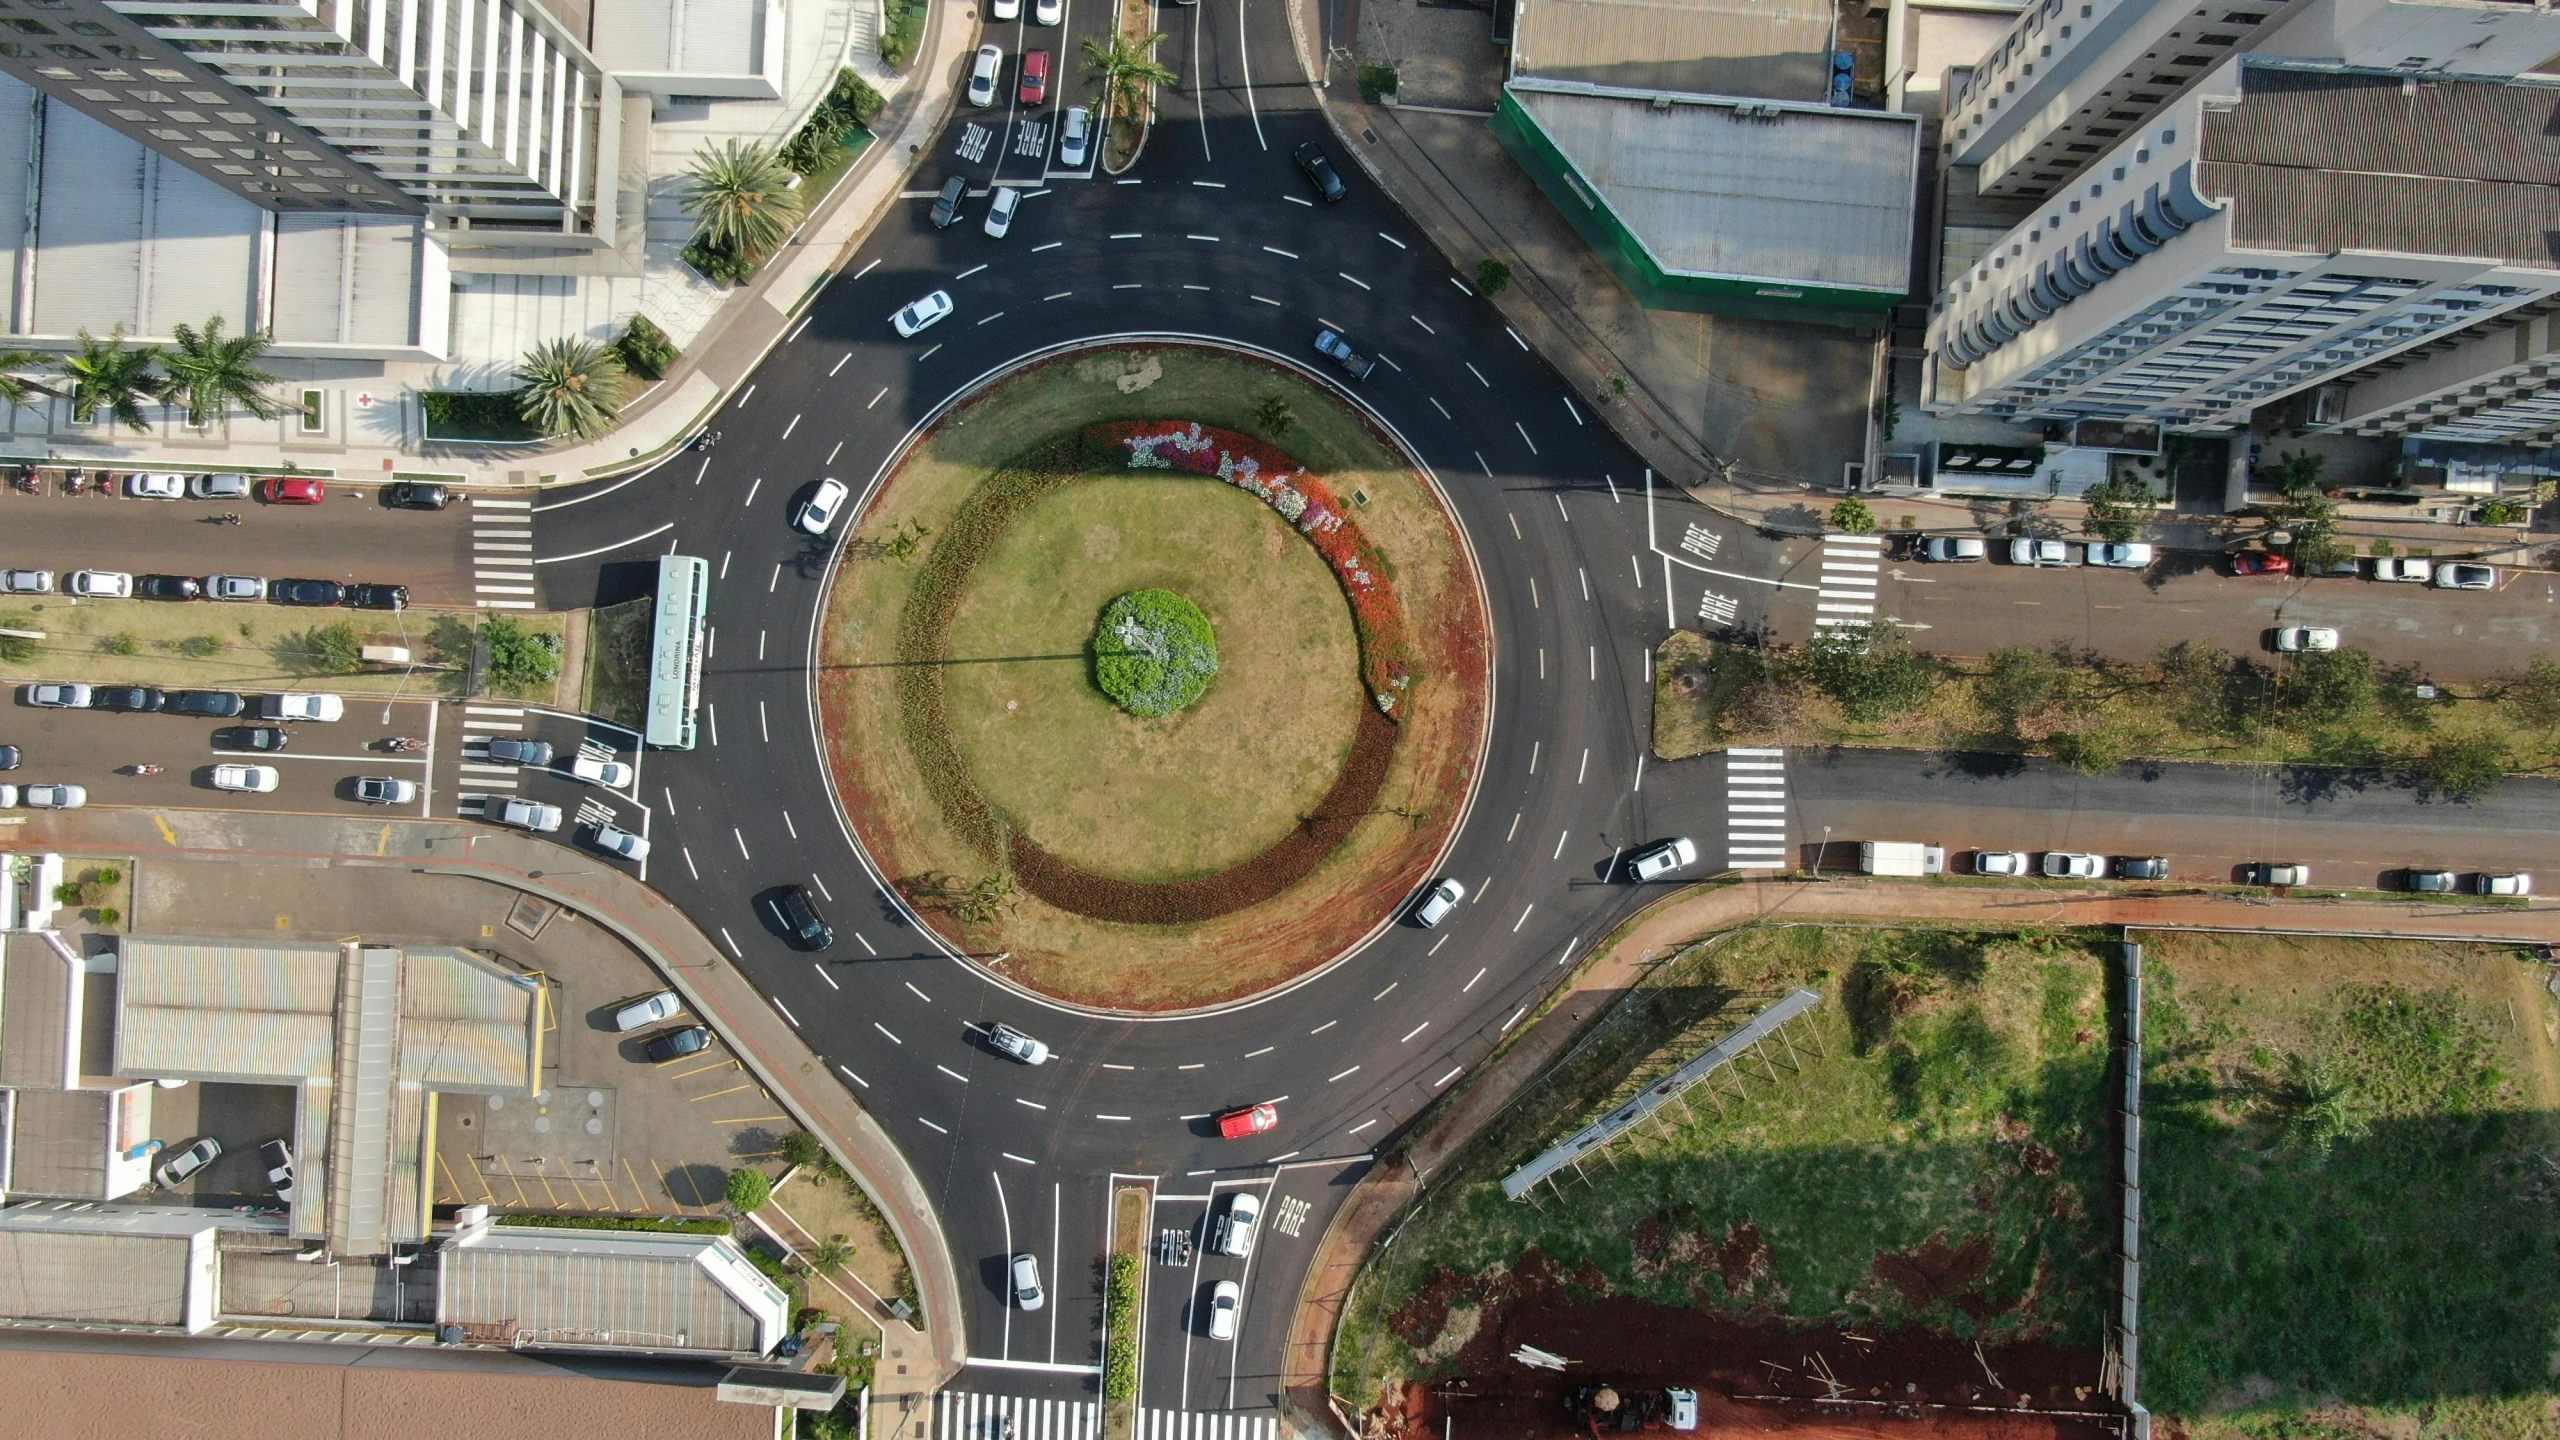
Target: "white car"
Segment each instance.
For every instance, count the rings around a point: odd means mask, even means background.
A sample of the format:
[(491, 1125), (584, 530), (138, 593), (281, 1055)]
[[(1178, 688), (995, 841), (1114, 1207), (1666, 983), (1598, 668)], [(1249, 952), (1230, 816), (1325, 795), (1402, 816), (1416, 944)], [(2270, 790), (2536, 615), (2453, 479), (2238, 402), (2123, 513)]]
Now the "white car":
[(597, 824), (590, 842), (595, 846), (628, 860), (636, 861), (646, 858), (651, 845), (645, 838), (610, 824)]
[(212, 771), (211, 782), (217, 790), (268, 794), (277, 788), (280, 778), (278, 770), (272, 766), (234, 763), (216, 765)]
[(218, 1141), (210, 1137), (204, 1137), (162, 1162), (155, 1172), (156, 1181), (163, 1189), (173, 1189), (198, 1173), (220, 1156), (222, 1149)]
[(70, 809), (84, 807), (88, 799), (85, 787), (65, 784), (38, 784), (25, 787), (20, 801), (28, 808), (57, 809)]
[(266, 1169), (267, 1181), (280, 1200), (290, 1205), (295, 1195), (294, 1161), (290, 1148), (283, 1139), (267, 1141), (259, 1150)]
[(189, 483), (189, 492), (195, 499), (212, 500), (248, 500), (252, 493), (252, 483), (247, 475), (227, 473), (197, 474)]
[(2082, 562), (2080, 547), (2059, 540), (2020, 538), (2011, 541), (2009, 549), (2010, 563), (2023, 566), (2064, 568), (2079, 566)]
[(996, 1050), (1029, 1066), (1042, 1065), (1050, 1056), (1050, 1049), (1045, 1043), (1000, 1022), (988, 1032), (989, 1043)]
[(1087, 164), (1092, 125), (1091, 114), (1087, 107), (1075, 106), (1067, 109), (1060, 124), (1058, 162), (1061, 167), (1080, 168)]
[(504, 802), (493, 817), (500, 823), (539, 833), (549, 833), (557, 830), (562, 822), (562, 812), (557, 806), (511, 797)]
[(1004, 56), (1003, 50), (995, 44), (984, 44), (976, 52), (967, 86), (967, 101), (972, 106), (984, 108), (994, 103)]
[(1012, 187), (999, 185), (994, 189), (984, 227), (984, 233), (991, 238), (1005, 239), (1022, 198), (1022, 192)]
[(358, 779), (356, 787), (356, 797), (364, 803), (391, 805), (413, 803), (418, 796), (418, 784), (414, 781), (395, 777), (365, 776)]
[(1262, 1203), (1259, 1196), (1250, 1191), (1238, 1191), (1232, 1195), (1227, 1210), (1218, 1218), (1213, 1237), (1213, 1249), (1219, 1254), (1236, 1258), (1246, 1258), (1250, 1252)]
[(594, 757), (583, 753), (572, 759), (570, 770), (574, 778), (610, 789), (626, 789), (633, 779), (633, 768), (627, 763)]
[(29, 568), (16, 568), (0, 572), (0, 593), (13, 594), (43, 594), (52, 592), (55, 576), (48, 570)]
[(1034, 0), (1034, 23), (1045, 26), (1056, 26), (1063, 23), (1063, 0)]
[(674, 1017), (683, 1007), (680, 997), (673, 990), (662, 990), (626, 1005), (614, 1014), (614, 1026), (617, 1032), (627, 1033)]
[(266, 577), (222, 574), (209, 576), (204, 580), (204, 593), (206, 598), (219, 601), (258, 602), (264, 599), (269, 588)]
[(171, 473), (132, 474), (126, 478), (124, 494), (128, 497), (170, 501), (177, 501), (184, 497), (186, 486), (184, 475)]
[(1232, 1341), (1237, 1333), (1241, 1294), (1239, 1285), (1234, 1280), (1220, 1280), (1212, 1287), (1207, 1306), (1207, 1338), (1216, 1341)]
[(2270, 887), (2297, 887), (2309, 884), (2309, 870), (2307, 864), (2276, 862), (2261, 862), (2252, 867), (2257, 883)]
[(288, 692), (265, 697), (262, 706), (264, 719), (287, 721), (337, 722), (344, 716), (344, 702), (340, 696), (327, 693)]
[(84, 598), (131, 598), (134, 578), (128, 573), (98, 570), (78, 570), (70, 573), (66, 579), (66, 589), (71, 595)]
[(23, 703), (34, 708), (91, 708), (93, 688), (85, 683), (69, 682), (40, 682), (25, 686), (21, 692)]
[(2017, 877), (2029, 875), (2031, 871), (2029, 856), (2022, 852), (1988, 850), (1976, 852), (1975, 871), (1977, 875)]
[(903, 307), (891, 317), (892, 326), (902, 338), (910, 338), (953, 313), (954, 305), (947, 291), (938, 290)]
[(1462, 883), (1453, 878), (1443, 877), (1427, 890), (1413, 914), (1414, 922), (1423, 929), (1434, 928), (1464, 898), (1466, 891)]
[(2086, 552), (2086, 562), (2094, 567), (2137, 569), (2147, 568), (2155, 561), (2156, 551), (2152, 545), (2143, 543), (2101, 543), (2088, 546)]
[(1010, 1275), (1013, 1302), (1023, 1312), (1036, 1312), (1045, 1306), (1045, 1296), (1040, 1283), (1036, 1256), (1028, 1252), (1014, 1255), (1010, 1263)]
[(2042, 873), (2049, 878), (2086, 879), (2102, 878), (2106, 869), (2103, 857), (2093, 854), (2074, 852), (2046, 852), (2042, 864)]
[(2432, 582), (2438, 588), (2487, 591), (2497, 589), (2497, 572), (2492, 565), (2465, 562), (2449, 562), (2436, 567)]
[(2427, 583), (2433, 578), (2434, 566), (2428, 559), (2415, 557), (2384, 557), (2373, 560), (2373, 577), (2376, 581)]
[(1686, 838), (1675, 838), (1663, 841), (1639, 851), (1628, 858), (1628, 874), (1637, 883), (1649, 882), (1680, 868), (1695, 863), (1698, 852), (1693, 842)]
[(9, 784), (0, 784), (0, 809), (10, 808), (18, 804), (19, 797), (18, 786)]
[(2484, 873), (2475, 877), (2475, 892), (2485, 896), (2517, 897), (2528, 896), (2532, 893), (2532, 876), (2527, 873)]
[(2341, 645), (2341, 632), (2335, 628), (2307, 626), (2289, 626), (2277, 629), (2274, 636), (2275, 647), (2278, 651), (2288, 653), (2336, 651)]
[(1986, 541), (1977, 537), (1949, 536), (1931, 536), (1922, 542), (1917, 552), (1920, 559), (1933, 562), (1976, 562), (1984, 560), (1987, 554)]
[(1698, 1394), (1693, 1388), (1666, 1388), (1664, 1393), (1669, 1403), (1669, 1413), (1665, 1422), (1671, 1430), (1682, 1432), (1689, 1432), (1697, 1430), (1699, 1418)]
[(839, 509), (849, 494), (849, 488), (831, 476), (821, 480), (811, 498), (801, 506), (794, 518), (795, 527), (812, 536), (823, 536), (832, 524)]
[(1021, 0), (992, 0), (989, 14), (991, 19), (998, 22), (1011, 22), (1019, 19), (1021, 11)]

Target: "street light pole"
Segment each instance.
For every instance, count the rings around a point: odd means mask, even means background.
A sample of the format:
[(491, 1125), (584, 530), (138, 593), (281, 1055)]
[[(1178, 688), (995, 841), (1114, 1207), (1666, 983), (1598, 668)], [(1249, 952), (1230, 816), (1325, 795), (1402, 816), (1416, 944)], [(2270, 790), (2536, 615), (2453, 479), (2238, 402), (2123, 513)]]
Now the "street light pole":
[(1832, 826), (1824, 826), (1822, 842), (1817, 850), (1814, 872), (1814, 877), (1818, 882), (1821, 878), (1821, 867), (1823, 854), (1827, 849), (1829, 835), (1832, 831)]

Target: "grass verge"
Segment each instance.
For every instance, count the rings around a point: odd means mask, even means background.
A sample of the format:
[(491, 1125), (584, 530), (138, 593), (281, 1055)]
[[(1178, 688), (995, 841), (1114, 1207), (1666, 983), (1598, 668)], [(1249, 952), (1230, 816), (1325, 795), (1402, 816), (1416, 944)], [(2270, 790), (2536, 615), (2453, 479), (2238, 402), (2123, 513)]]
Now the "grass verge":
[[(28, 661), (0, 660), (0, 681), (73, 680), (99, 684), (146, 684), (168, 689), (324, 689), (349, 694), (460, 696), (470, 658), (473, 616), (467, 612), (315, 610), (252, 604), (56, 600), (0, 608), (0, 627), (45, 631)], [(313, 632), (342, 623), (353, 627), (362, 644), (403, 646), (412, 652), (412, 667), (367, 667), (354, 673), (332, 673)], [(557, 613), (534, 612), (512, 617), (526, 633), (561, 635), (566, 619)], [(528, 698), (556, 705), (551, 687)]]
[(2552, 1368), (2560, 1305), (2547, 1282), (2560, 1260), (2560, 1047), (2548, 969), (2502, 948), (2403, 943), (2147, 934), (2145, 1402), (2198, 1437), (2549, 1436), (2560, 1402)]
[[(1988, 1343), (2027, 1339), (2086, 1348), (2099, 1343), (2108, 1291), (2105, 1214), (2111, 1202), (2106, 1096), (2111, 988), (2103, 944), (2094, 937), (1806, 928), (1742, 931), (1689, 946), (1654, 969), (1436, 1178), (1420, 1209), (1376, 1255), (1349, 1308), (1335, 1356), (1335, 1390), (1366, 1403), (1402, 1382), (1451, 1373), (1479, 1330), (1500, 1332), (1491, 1312), (1544, 1274), (1565, 1276), (1575, 1295), (1709, 1312), (1753, 1324), (1848, 1323), (1869, 1334), (1915, 1327)], [(1782, 1053), (1802, 1067), (1775, 1080), (1729, 1066), (1718, 1094), (1701, 1085), (1661, 1126), (1612, 1148), (1587, 1187), (1569, 1175), (1537, 1204), (1506, 1201), (1498, 1182), (1513, 1166), (1633, 1096), (1797, 984), (1825, 997)]]

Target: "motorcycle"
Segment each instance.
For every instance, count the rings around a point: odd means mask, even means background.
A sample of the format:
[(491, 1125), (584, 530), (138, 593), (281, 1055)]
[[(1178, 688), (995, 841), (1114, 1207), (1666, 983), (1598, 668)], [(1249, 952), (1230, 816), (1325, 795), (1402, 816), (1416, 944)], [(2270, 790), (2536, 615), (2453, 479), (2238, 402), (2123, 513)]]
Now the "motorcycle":
[(127, 773), (137, 776), (144, 776), (157, 775), (163, 773), (164, 767), (156, 764), (138, 764), (127, 767)]
[(688, 448), (697, 452), (708, 452), (720, 441), (721, 431), (704, 431), (695, 438)]
[(242, 516), (236, 512), (226, 512), (203, 517), (203, 523), (219, 525), (236, 525), (242, 523)]
[(428, 746), (426, 740), (410, 737), (393, 737), (383, 742), (385, 749), (392, 752), (414, 752), (427, 750)]
[(14, 487), (21, 493), (36, 495), (41, 495), (43, 488), (41, 480), (32, 467), (21, 470), (14, 480)]
[(67, 473), (62, 483), (63, 493), (70, 495), (82, 494), (88, 487), (85, 471), (80, 469), (73, 469)]

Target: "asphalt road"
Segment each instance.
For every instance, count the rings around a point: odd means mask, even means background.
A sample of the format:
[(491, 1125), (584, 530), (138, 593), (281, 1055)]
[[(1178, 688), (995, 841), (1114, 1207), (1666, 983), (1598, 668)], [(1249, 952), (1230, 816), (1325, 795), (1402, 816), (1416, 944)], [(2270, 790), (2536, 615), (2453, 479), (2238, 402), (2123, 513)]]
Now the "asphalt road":
[[(1714, 871), (1742, 844), (1793, 854), (1823, 829), (1965, 842), (2173, 848), (2193, 871), (2280, 840), (2350, 850), (2365, 836), (2433, 827), (2438, 813), (2397, 791), (2299, 807), (2208, 775), (2104, 785), (2029, 767), (2010, 777), (1974, 775), (1930, 757), (1772, 757), (1743, 781), (1719, 759), (1644, 768), (1652, 646), (1672, 624), (1768, 624), (1786, 631), (1946, 604), (1977, 583), (2097, 590), (2098, 580), (1977, 568), (1942, 592), (1891, 577), (1871, 545), (1774, 539), (1649, 486), (1641, 465), (1337, 150), (1351, 198), (1319, 205), (1287, 158), (1303, 140), (1334, 146), (1296, 75), (1279, 5), (1211, 1), (1165, 12), (1169, 55), (1192, 56), (1136, 171), (1122, 182), (1045, 172), (1004, 241), (980, 233), (981, 201), (951, 230), (929, 227), (925, 195), (885, 221), (716, 424), (723, 442), (631, 479), (550, 494), (539, 505), (541, 597), (555, 608), (646, 594), (660, 552), (703, 554), (714, 566), (700, 749), (651, 754), (637, 794), (655, 826), (649, 874), (713, 935), (894, 1135), (937, 1201), (964, 1286), (973, 1367), (959, 1388), (1071, 1399), (1093, 1393), (1106, 1191), (1114, 1173), (1157, 1179), (1155, 1230), (1191, 1233), (1237, 1187), (1267, 1188), (1264, 1230), (1249, 1262), (1204, 1255), (1151, 1269), (1143, 1402), (1155, 1408), (1265, 1410), (1275, 1404), (1288, 1316), (1318, 1235), (1380, 1144), (1487, 1052), (1589, 940), (1650, 896), (1616, 874), (1626, 848), (1671, 833), (1696, 837)], [(1008, 988), (915, 929), (843, 832), (815, 746), (807, 660), (829, 550), (790, 530), (790, 507), (823, 474), (865, 489), (913, 428), (982, 376), (1057, 344), (1119, 336), (1212, 335), (1317, 370), (1309, 339), (1334, 324), (1384, 363), (1355, 393), (1431, 467), (1473, 541), (1495, 617), (1497, 702), (1483, 782), (1444, 868), (1469, 884), (1469, 900), (1436, 932), (1394, 927), (1354, 957), (1285, 993), (1215, 1014), (1142, 1022), (1070, 1012)], [(918, 179), (1033, 180), (1019, 107), (959, 112)], [(2549, 821), (2550, 796), (2517, 786), (2440, 833), (2484, 864)], [(791, 881), (810, 885), (842, 937), (818, 956), (785, 945), (769, 896)], [(1206, 1341), (1198, 1301), (1226, 1277), (1245, 1287), (1243, 1332), (1232, 1346)], [(936, 287), (950, 290), (958, 313), (911, 341), (892, 335), (888, 313)], [(1207, 1117), (1256, 1100), (1277, 1103), (1282, 1125), (1251, 1141), (1217, 1141)], [(981, 1037), (998, 1020), (1041, 1036), (1057, 1053), (1037, 1070), (995, 1055)], [(1005, 1257), (1038, 1256), (1048, 1304), (1027, 1314), (1006, 1302)]]

